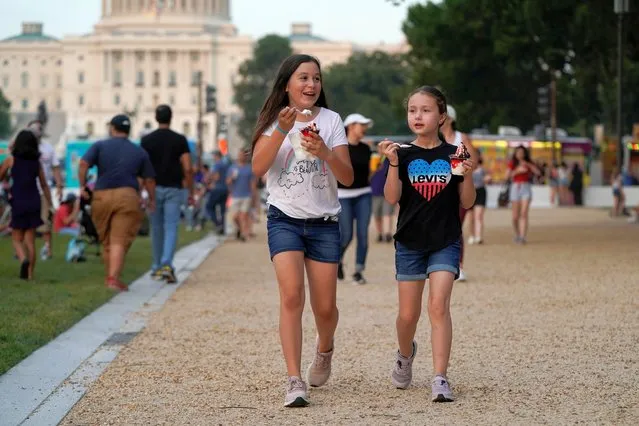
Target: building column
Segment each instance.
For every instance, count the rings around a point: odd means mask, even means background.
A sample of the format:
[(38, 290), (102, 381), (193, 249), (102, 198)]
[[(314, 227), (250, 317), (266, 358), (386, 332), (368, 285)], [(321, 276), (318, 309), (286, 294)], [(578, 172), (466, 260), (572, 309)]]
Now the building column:
[(228, 17), (229, 15), (229, 4), (228, 0), (219, 0), (221, 4), (220, 10), (219, 11), (220, 15), (224, 17)]

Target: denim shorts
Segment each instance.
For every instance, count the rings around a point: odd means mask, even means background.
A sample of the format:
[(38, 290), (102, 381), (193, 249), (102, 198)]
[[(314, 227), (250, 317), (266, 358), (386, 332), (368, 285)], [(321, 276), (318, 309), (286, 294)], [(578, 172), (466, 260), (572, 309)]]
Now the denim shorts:
[(267, 213), (267, 220), (268, 242), (271, 260), (279, 253), (290, 251), (303, 251), (305, 258), (324, 263), (340, 263), (340, 230), (337, 216), (328, 218), (304, 219), (291, 218), (271, 204)]
[(512, 182), (510, 189), (510, 201), (514, 201), (531, 200), (532, 198), (532, 187), (530, 183), (526, 182)]
[(418, 281), (425, 280), (431, 272), (446, 271), (453, 273), (456, 280), (459, 275), (459, 269), (461, 249), (461, 240), (457, 240), (441, 250), (431, 252), (424, 250), (416, 250), (408, 248), (397, 241), (395, 242), (396, 254), (395, 252), (396, 274), (396, 281)]

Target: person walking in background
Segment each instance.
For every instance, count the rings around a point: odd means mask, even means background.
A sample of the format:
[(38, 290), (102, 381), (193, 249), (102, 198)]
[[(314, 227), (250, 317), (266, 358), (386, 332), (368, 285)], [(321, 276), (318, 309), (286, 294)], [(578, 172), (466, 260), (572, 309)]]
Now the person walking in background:
[(583, 172), (580, 167), (578, 163), (574, 163), (571, 173), (570, 179), (570, 183), (569, 188), (572, 194), (573, 198), (574, 205), (579, 206), (583, 206)]
[(377, 233), (377, 242), (383, 242), (385, 241), (389, 243), (393, 241), (392, 235), (393, 221), (395, 206), (387, 202), (384, 197), (384, 187), (389, 166), (388, 160), (378, 151), (378, 157), (371, 168), (373, 172), (370, 181), (372, 196), (372, 212)]
[(454, 399), (447, 375), (452, 342), (452, 321), (450, 311), (450, 302), (455, 278), (459, 275), (462, 232), (462, 225), (459, 214), (460, 207), (468, 209), (473, 205), (476, 196), (473, 181), (469, 176), (473, 167), (472, 160), (466, 159), (453, 169), (450, 158), (458, 152), (456, 147), (440, 139), (439, 129), (446, 119), (446, 99), (440, 90), (430, 86), (423, 86), (410, 93), (407, 100), (407, 118), (409, 127), (417, 139), (405, 147), (391, 141), (382, 141), (381, 148), (391, 163), (384, 190), (386, 199), (392, 204), (399, 203), (399, 216), (395, 241), (396, 278), (398, 283), (399, 309), (396, 322), (398, 349), (391, 376), (392, 384), (399, 389), (407, 389), (412, 381), (412, 367), (417, 351), (417, 344), (414, 339), (422, 307), (422, 298), (426, 279), (429, 279), (428, 312), (431, 324), (431, 338), (434, 375), (431, 384), (432, 402), (448, 402)]
[(570, 204), (569, 201), (570, 192), (569, 191), (569, 174), (568, 167), (566, 163), (562, 161), (557, 168), (557, 176), (559, 199), (559, 204), (561, 206)]
[(193, 204), (183, 206), (184, 215), (186, 226), (186, 230), (190, 232), (194, 230), (198, 232), (201, 231), (205, 224), (208, 215), (206, 211), (206, 207), (208, 196), (207, 183), (209, 179), (210, 169), (207, 164), (203, 164), (198, 167), (193, 167), (193, 182), (194, 189)]
[(549, 171), (549, 176), (548, 180), (550, 185), (550, 201), (552, 206), (556, 206), (559, 205), (559, 198), (558, 165), (554, 160)]
[(191, 156), (187, 140), (184, 136), (170, 129), (172, 118), (172, 109), (167, 105), (161, 105), (156, 108), (155, 117), (158, 124), (158, 129), (142, 138), (141, 145), (148, 155), (152, 166), (155, 172), (155, 208), (151, 216), (152, 262), (151, 269), (154, 280), (163, 280), (170, 284), (177, 283), (173, 261), (178, 239), (178, 231), (182, 207), (185, 197), (184, 184), (188, 192), (187, 207), (193, 204), (194, 195)]
[(368, 144), (361, 142), (366, 132), (372, 125), (373, 121), (357, 113), (345, 117), (344, 125), (347, 138), (350, 158), (354, 174), (354, 182), (349, 187), (338, 183), (338, 195), (341, 208), (339, 220), (341, 239), (341, 249), (340, 262), (338, 266), (338, 279), (344, 279), (343, 258), (346, 251), (353, 238), (354, 222), (356, 223), (356, 237), (355, 266), (352, 278), (354, 284), (364, 285), (366, 281), (363, 275), (368, 249), (368, 230), (371, 218), (372, 202), (372, 196), (370, 182), (371, 172), (370, 168), (371, 156), (371, 150)]
[[(446, 118), (440, 129), (440, 131), (446, 142), (454, 146), (464, 145), (470, 154), (473, 164), (478, 164), (478, 159), (479, 155), (468, 135), (457, 130), (457, 114), (455, 109), (451, 105), (447, 105)], [(461, 239), (460, 270), (458, 281), (466, 281), (467, 277), (463, 270), (464, 252), (464, 238)], [(467, 211), (466, 209), (461, 208), (459, 213), (463, 230), (463, 226)]]
[(619, 169), (614, 168), (611, 174), (611, 184), (613, 195), (614, 202), (612, 211), (611, 216), (615, 217), (623, 215), (624, 211), (626, 210), (625, 205), (625, 194), (623, 188), (623, 176)]
[[(22, 130), (17, 135), (11, 149), (11, 155), (6, 158), (0, 166), (0, 181), (2, 181), (10, 169), (12, 182), (9, 192), (10, 196), (12, 240), (15, 252), (20, 262), (19, 278), (33, 280), (36, 261), (35, 244), (36, 229), (42, 225), (40, 192), (36, 182), (39, 182), (42, 193), (49, 206), (53, 205), (49, 188), (41, 161), (37, 136), (30, 130)], [(47, 216), (52, 213), (48, 211)]]
[[(33, 120), (26, 127), (34, 133), (39, 143), (40, 159), (45, 177), (46, 186), (50, 188), (53, 180), (55, 182), (57, 200), (62, 201), (64, 186), (60, 169), (60, 163), (56, 155), (53, 145), (44, 139), (44, 132), (43, 123), (38, 120)], [(53, 205), (48, 203), (43, 190), (42, 186), (38, 181), (38, 189), (40, 193), (41, 201), (41, 216), (43, 223), (37, 230), (41, 234), (45, 243), (41, 251), (41, 257), (43, 261), (51, 258), (53, 253), (52, 226), (52, 218), (50, 213), (53, 209)]]
[(480, 156), (476, 167), (472, 174), (473, 181), (476, 192), (476, 197), (475, 202), (468, 215), (471, 234), (468, 240), (469, 244), (483, 244), (484, 218), (487, 196), (486, 185), (490, 183), (491, 177), (483, 165), (483, 158)]
[(98, 176), (92, 193), (91, 216), (102, 245), (106, 276), (105, 284), (109, 288), (120, 291), (127, 291), (129, 287), (120, 280), (126, 254), (136, 237), (144, 216), (141, 205), (139, 178), (143, 180), (144, 189), (148, 192), (148, 210), (153, 213), (155, 206), (155, 173), (146, 151), (129, 140), (131, 125), (129, 117), (125, 115), (115, 115), (110, 122), (110, 138), (95, 142), (84, 155), (80, 161), (78, 175), (82, 195), (85, 199), (89, 198), (89, 188), (87, 188), (87, 172), (93, 165), (97, 166)]
[(228, 162), (222, 157), (222, 153), (218, 150), (213, 153), (214, 163), (209, 178), (208, 186), (209, 188), (208, 200), (206, 205), (206, 209), (219, 235), (225, 235), (226, 229), (226, 208), (228, 196), (227, 173), (230, 166)]
[(242, 242), (246, 241), (250, 238), (251, 220), (249, 215), (254, 199), (256, 191), (256, 179), (251, 166), (248, 162), (248, 153), (243, 150), (238, 153), (237, 164), (231, 166), (228, 173), (227, 184), (230, 189), (230, 194), (231, 200), (230, 209), (233, 216), (233, 220), (236, 230), (236, 238)]
[(341, 251), (338, 218), (341, 208), (337, 194), (337, 181), (349, 187), (354, 181), (342, 119), (327, 107), (319, 61), (311, 55), (296, 54), (287, 58), (279, 68), (272, 90), (259, 115), (252, 143), (253, 158), (252, 169), (257, 177), (267, 174), (268, 201), (267, 224), (269, 250), (279, 284), (280, 302), (280, 337), (288, 376), (284, 405), (288, 407), (306, 406), (309, 402), (306, 383), (301, 378), (302, 318), (305, 302), (305, 271), (308, 278), (310, 299), (317, 329), (317, 336), (314, 359), (307, 372), (307, 383), (316, 387), (324, 385), (330, 377), (332, 359), (334, 352), (334, 337), (339, 315), (336, 302), (337, 270)]
[(527, 237), (529, 218), (529, 209), (532, 198), (532, 194), (531, 179), (533, 174), (537, 175), (541, 172), (531, 160), (528, 149), (521, 145), (515, 149), (512, 159), (508, 165), (508, 169), (506, 178), (511, 180), (510, 197), (512, 212), (512, 223), (515, 234), (514, 241), (518, 244), (525, 244), (527, 241)]

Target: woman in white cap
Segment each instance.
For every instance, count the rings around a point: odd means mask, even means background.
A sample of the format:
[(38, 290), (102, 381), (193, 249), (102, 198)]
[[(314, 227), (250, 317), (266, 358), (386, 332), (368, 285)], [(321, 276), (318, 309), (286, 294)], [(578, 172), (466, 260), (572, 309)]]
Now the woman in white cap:
[[(440, 127), (440, 131), (447, 143), (457, 146), (464, 145), (470, 154), (473, 164), (478, 164), (478, 153), (473, 146), (471, 141), (467, 134), (460, 132), (456, 127), (457, 116), (456, 111), (451, 105), (447, 105), (447, 117), (443, 125)], [(466, 281), (466, 276), (463, 270), (464, 246), (464, 239), (462, 235), (461, 244), (460, 271), (458, 281)], [(460, 210), (460, 218), (463, 229), (463, 225), (467, 210), (462, 208)]]
[(354, 174), (354, 180), (351, 186), (345, 186), (338, 182), (338, 197), (342, 208), (339, 218), (341, 241), (341, 251), (340, 262), (338, 266), (338, 277), (341, 281), (344, 277), (343, 258), (345, 252), (353, 238), (354, 221), (356, 223), (356, 259), (354, 272), (352, 277), (353, 283), (361, 285), (367, 283), (362, 274), (365, 268), (365, 264), (368, 248), (368, 230), (370, 222), (372, 209), (372, 192), (370, 184), (370, 170), (371, 148), (361, 141), (367, 130), (374, 123), (371, 119), (356, 113), (348, 115), (344, 121), (344, 125), (348, 141), (349, 152)]

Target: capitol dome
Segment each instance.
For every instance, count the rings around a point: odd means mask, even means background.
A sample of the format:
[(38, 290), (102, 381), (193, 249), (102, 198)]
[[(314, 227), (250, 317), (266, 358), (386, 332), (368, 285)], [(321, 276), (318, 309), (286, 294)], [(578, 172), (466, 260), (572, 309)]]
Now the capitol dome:
[(222, 30), (228, 31), (229, 27), (232, 27), (230, 13), (230, 0), (102, 0), (102, 16), (100, 22), (95, 26), (96, 32), (218, 32)]

